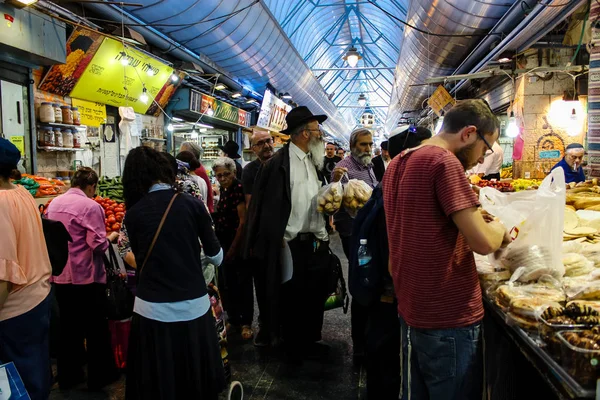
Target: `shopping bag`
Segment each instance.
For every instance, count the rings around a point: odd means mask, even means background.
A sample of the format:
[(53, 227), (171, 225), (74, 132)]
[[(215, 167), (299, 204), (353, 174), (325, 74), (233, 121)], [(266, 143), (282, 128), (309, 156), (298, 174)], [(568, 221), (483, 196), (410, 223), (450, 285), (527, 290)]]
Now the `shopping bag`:
[(109, 320), (109, 328), (111, 335), (111, 341), (112, 349), (116, 364), (118, 369), (126, 369), (129, 336), (131, 327), (131, 318), (121, 321), (117, 321)]
[(503, 193), (488, 187), (480, 189), (480, 201), (483, 209), (498, 218), (511, 233), (513, 241), (505, 250), (500, 257), (492, 257), (491, 262), (496, 265), (500, 264), (510, 270), (513, 274), (511, 280), (525, 282), (537, 280), (544, 275), (550, 275), (559, 280), (564, 275), (565, 270), (562, 260), (562, 247), (566, 190), (564, 172), (558, 167), (545, 178), (537, 191), (523, 191), (515, 193)]
[(30, 396), (28, 395), (23, 382), (13, 362), (10, 362), (6, 364), (0, 365), (0, 400), (30, 400)]
[(343, 312), (347, 313), (349, 302), (349, 296), (348, 298), (346, 283), (344, 277), (340, 259), (330, 250), (329, 256), (330, 258), (330, 276), (328, 284), (328, 291), (330, 294), (326, 300), (324, 309), (326, 311), (338, 308), (343, 308)]
[(108, 258), (105, 253), (103, 256), (107, 277), (106, 288), (106, 315), (109, 320), (115, 320), (120, 321), (131, 317), (133, 313), (134, 301), (134, 296), (121, 276), (121, 272), (114, 248), (111, 244), (108, 249)]
[(317, 196), (317, 212), (327, 215), (332, 215), (336, 213), (341, 208), (344, 190), (341, 182), (335, 182), (324, 186), (319, 189)]

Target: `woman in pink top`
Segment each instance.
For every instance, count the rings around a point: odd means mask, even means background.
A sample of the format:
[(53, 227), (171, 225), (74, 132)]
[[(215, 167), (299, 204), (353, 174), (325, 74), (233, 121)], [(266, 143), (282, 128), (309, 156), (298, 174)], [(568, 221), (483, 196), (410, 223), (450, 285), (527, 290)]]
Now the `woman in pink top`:
[(58, 382), (62, 390), (68, 389), (84, 381), (83, 366), (86, 360), (88, 365), (87, 384), (89, 389), (99, 389), (119, 378), (112, 354), (108, 323), (105, 313), (105, 304), (106, 274), (102, 256), (109, 246), (109, 241), (115, 241), (118, 237), (117, 233), (106, 236), (104, 209), (92, 199), (96, 191), (99, 176), (90, 168), (80, 168), (73, 177), (70, 189), (64, 194), (53, 200), (47, 211), (48, 218), (62, 222), (72, 238), (69, 248), (69, 258), (62, 274), (53, 279), (60, 312), (60, 338), (58, 356)]
[(0, 364), (13, 361), (32, 400), (46, 400), (50, 394), (51, 379), (49, 351), (50, 291), (51, 266), (45, 242), (41, 219), (34, 200), (28, 191), (11, 183), (10, 178), (17, 174), (16, 167), (21, 155), (14, 145), (0, 137)]

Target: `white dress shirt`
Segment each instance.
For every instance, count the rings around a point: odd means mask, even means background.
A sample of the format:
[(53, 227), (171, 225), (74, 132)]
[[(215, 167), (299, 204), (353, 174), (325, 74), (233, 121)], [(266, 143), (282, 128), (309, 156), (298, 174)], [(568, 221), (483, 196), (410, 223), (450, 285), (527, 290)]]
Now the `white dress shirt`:
[(321, 186), (316, 169), (308, 154), (291, 142), (289, 146), (290, 160), (291, 212), (288, 221), (284, 237), (285, 242), (289, 242), (295, 239), (299, 233), (312, 233), (319, 239), (324, 241), (328, 240), (328, 236), (325, 225), (325, 219), (317, 211), (316, 196)]
[(482, 174), (485, 176), (500, 173), (502, 166), (503, 162), (504, 154), (502, 147), (496, 142), (492, 147), (494, 153), (485, 156), (483, 164), (478, 164), (473, 170), (475, 174)]

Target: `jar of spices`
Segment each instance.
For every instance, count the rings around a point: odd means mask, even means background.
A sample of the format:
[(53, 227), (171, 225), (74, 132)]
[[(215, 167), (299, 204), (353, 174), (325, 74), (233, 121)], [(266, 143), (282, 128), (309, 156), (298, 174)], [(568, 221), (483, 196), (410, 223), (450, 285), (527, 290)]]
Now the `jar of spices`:
[(62, 118), (62, 112), (61, 107), (59, 103), (53, 103), (54, 112), (55, 116), (54, 119), (56, 120), (53, 122), (58, 123), (62, 123), (63, 119)]
[(81, 136), (78, 130), (73, 130), (73, 148), (81, 148)]
[(55, 145), (55, 137), (54, 132), (51, 128), (46, 128), (44, 132), (44, 137), (43, 141), (44, 143), (44, 147), (54, 147)]
[(46, 147), (46, 133), (49, 128), (47, 127), (43, 127), (38, 130), (38, 136), (37, 138), (38, 142), (38, 146), (42, 147)]
[(72, 130), (70, 129), (63, 129), (62, 131), (63, 147), (66, 148), (73, 148), (74, 144), (74, 140)]
[(62, 114), (62, 123), (65, 124), (73, 124), (73, 114), (70, 106), (61, 106)]
[(72, 107), (73, 123), (75, 125), (81, 125), (80, 118), (80, 114), (78, 110), (78, 107)]
[(52, 103), (47, 102), (43, 102), (40, 107), (39, 110), (39, 120), (44, 123), (54, 123), (55, 121), (55, 116), (54, 109)]
[(64, 147), (63, 144), (63, 137), (60, 128), (55, 128), (53, 129), (54, 133), (55, 141), (55, 146), (58, 147)]

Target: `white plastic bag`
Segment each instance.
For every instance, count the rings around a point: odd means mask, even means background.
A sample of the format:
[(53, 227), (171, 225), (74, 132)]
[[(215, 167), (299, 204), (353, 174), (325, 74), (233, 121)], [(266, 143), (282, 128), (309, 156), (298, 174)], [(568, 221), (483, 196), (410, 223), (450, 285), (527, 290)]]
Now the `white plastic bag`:
[(534, 280), (547, 273), (558, 279), (564, 275), (565, 269), (562, 263), (562, 246), (564, 223), (564, 212), (566, 191), (564, 173), (559, 167), (549, 174), (543, 181), (537, 191), (523, 191), (515, 193), (503, 193), (488, 187), (480, 189), (480, 201), (484, 210), (497, 217), (511, 233), (513, 241), (507, 248), (500, 260), (501, 264), (519, 275), (515, 279), (521, 281)]
[(346, 210), (350, 216), (355, 217), (358, 211), (367, 203), (371, 196), (373, 189), (364, 181), (356, 179), (350, 179), (344, 188), (343, 201)]

